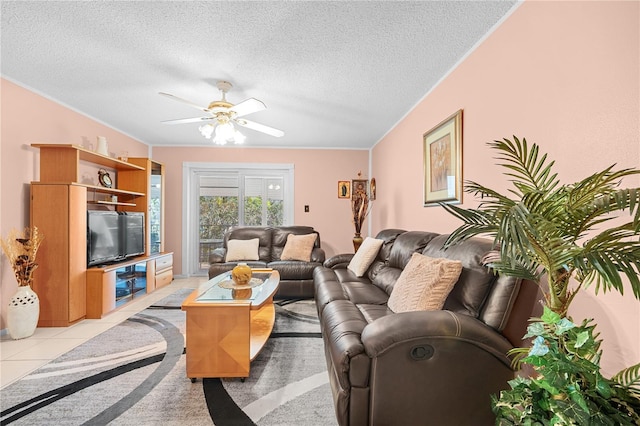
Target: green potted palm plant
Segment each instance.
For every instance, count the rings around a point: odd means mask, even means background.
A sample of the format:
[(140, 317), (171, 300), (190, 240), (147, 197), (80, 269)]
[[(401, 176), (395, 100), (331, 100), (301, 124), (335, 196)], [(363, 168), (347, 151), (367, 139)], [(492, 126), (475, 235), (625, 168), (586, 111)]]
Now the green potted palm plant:
[(568, 315), (570, 305), (577, 293), (591, 285), (595, 285), (595, 292), (616, 291), (622, 293), (627, 285), (636, 299), (640, 299), (640, 188), (619, 188), (622, 179), (640, 173), (637, 169), (614, 170), (612, 166), (572, 184), (561, 184), (546, 154), (541, 155), (537, 144), (530, 145), (514, 136), (513, 141), (506, 139), (489, 143), (490, 147), (498, 152), (497, 159), (513, 186), (506, 195), (474, 182), (465, 183), (465, 191), (481, 199), (477, 208), (465, 209), (455, 205), (441, 204), (445, 209), (464, 223), (449, 236), (446, 246), (452, 245), (477, 235), (494, 237), (496, 252), (489, 266), (498, 272), (531, 280), (540, 284), (542, 277), (548, 282), (548, 288), (544, 288), (543, 316), (532, 319), (525, 337), (532, 342), (530, 347), (513, 349), (512, 354), (515, 368), (527, 364), (531, 373), (517, 377), (509, 383), (511, 388), (492, 398), (498, 424), (549, 425), (565, 424), (588, 425), (640, 425), (640, 364), (629, 367), (610, 378), (603, 377), (600, 370), (600, 340), (591, 319), (576, 325)]

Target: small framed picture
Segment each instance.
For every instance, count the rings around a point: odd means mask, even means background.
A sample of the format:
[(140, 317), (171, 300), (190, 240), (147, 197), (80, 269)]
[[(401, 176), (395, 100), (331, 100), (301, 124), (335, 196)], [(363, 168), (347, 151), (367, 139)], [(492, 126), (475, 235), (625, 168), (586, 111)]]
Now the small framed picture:
[(356, 180), (352, 180), (352, 197), (353, 199), (356, 195), (364, 193), (368, 196), (368, 180), (364, 179), (354, 179)]
[(454, 114), (423, 135), (424, 151), (424, 206), (437, 206), (439, 202), (454, 203), (462, 203), (462, 109)]
[(343, 198), (347, 199), (351, 197), (351, 182), (349, 181), (338, 181), (338, 198)]
[(375, 178), (372, 178), (370, 181), (370, 200), (376, 200), (376, 182)]

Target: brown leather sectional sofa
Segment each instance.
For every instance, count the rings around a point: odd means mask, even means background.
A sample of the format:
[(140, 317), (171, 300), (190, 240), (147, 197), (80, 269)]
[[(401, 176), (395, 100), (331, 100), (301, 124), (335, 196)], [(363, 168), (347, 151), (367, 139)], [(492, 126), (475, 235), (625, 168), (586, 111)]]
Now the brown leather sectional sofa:
[[(314, 271), (315, 299), (319, 315), (337, 418), (340, 425), (487, 425), (495, 423), (489, 396), (509, 387), (507, 381), (515, 377), (507, 353), (513, 346), (520, 346), (528, 321), (535, 307), (538, 294), (536, 284), (494, 274), (484, 265), (482, 259), (491, 249), (491, 241), (482, 239), (472, 239), (443, 252), (442, 246), (448, 236), (434, 233), (388, 229), (379, 233), (377, 238), (385, 241), (365, 276), (359, 278), (346, 268), (353, 254), (333, 256)], [(443, 257), (462, 261), (463, 271), (441, 310), (395, 313), (386, 306), (395, 282), (415, 251), (430, 257)]]
[[(224, 235), (223, 247), (215, 249), (210, 256), (210, 267), (208, 273), (210, 279), (222, 273), (232, 270), (239, 262), (243, 262), (254, 268), (272, 268), (280, 272), (280, 283), (276, 298), (313, 298), (314, 294), (313, 275), (313, 270), (325, 261), (325, 253), (321, 246), (320, 235), (313, 227), (303, 226), (261, 227), (240, 226), (230, 228)], [(306, 235), (313, 233), (317, 234), (309, 262), (294, 260), (280, 260), (281, 256), (289, 234), (300, 235)], [(226, 262), (226, 255), (229, 240), (251, 240), (256, 238), (260, 239), (258, 250), (259, 260), (243, 260)]]

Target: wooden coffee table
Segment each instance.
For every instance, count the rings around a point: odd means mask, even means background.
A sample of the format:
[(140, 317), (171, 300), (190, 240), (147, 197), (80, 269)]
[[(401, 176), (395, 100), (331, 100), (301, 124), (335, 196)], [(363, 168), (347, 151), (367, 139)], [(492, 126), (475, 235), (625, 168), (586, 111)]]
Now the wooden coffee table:
[[(197, 378), (209, 378), (214, 377), (225, 378), (232, 377), (245, 378), (249, 376), (251, 362), (265, 345), (273, 329), (275, 318), (275, 309), (273, 303), (273, 296), (278, 288), (280, 276), (276, 270), (253, 270), (253, 288), (241, 290), (231, 290), (230, 272), (222, 274), (206, 282), (187, 297), (181, 307), (186, 313), (186, 376), (193, 381)], [(261, 284), (257, 285), (257, 280), (262, 280)]]

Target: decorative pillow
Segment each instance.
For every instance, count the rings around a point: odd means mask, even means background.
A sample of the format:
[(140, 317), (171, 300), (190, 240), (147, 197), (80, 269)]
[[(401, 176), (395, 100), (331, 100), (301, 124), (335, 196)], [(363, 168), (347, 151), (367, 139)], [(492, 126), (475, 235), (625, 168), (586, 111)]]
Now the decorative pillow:
[(309, 262), (311, 259), (311, 254), (318, 234), (313, 233), (311, 234), (299, 235), (289, 234), (281, 256), (281, 260), (296, 260)]
[(399, 277), (394, 286), (388, 301), (388, 307), (395, 312), (402, 312), (424, 310), (440, 310), (444, 305), (445, 301), (458, 279), (462, 270), (462, 262), (441, 258), (431, 258), (415, 252)]
[(227, 248), (225, 261), (227, 262), (248, 260), (259, 260), (259, 238), (248, 240), (228, 240), (227, 244)]
[(367, 236), (351, 260), (347, 268), (353, 272), (358, 277), (362, 277), (366, 272), (375, 259), (380, 249), (383, 244), (383, 240), (369, 237)]

